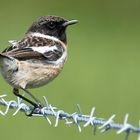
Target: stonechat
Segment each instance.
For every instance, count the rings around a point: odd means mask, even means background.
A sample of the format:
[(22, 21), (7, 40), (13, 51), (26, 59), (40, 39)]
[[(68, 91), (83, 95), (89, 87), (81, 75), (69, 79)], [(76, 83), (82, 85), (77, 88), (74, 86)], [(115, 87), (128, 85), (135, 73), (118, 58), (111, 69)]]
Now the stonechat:
[[(54, 79), (61, 71), (62, 70), (67, 57), (67, 40), (65, 31), (68, 26), (74, 24), (78, 22), (77, 20), (67, 20), (61, 17), (55, 16), (43, 16), (45, 17), (41, 17), (33, 23), (27, 31), (24, 37), (24, 38), (19, 41), (10, 41), (11, 45), (7, 48), (1, 53), (0, 54), (0, 71), (5, 80), (13, 87), (13, 93), (17, 96), (28, 102), (36, 108), (40, 107), (41, 106), (39, 100), (27, 90), (31, 88), (36, 88), (45, 85)], [(19, 93), (19, 89), (23, 90), (24, 91), (32, 97), (34, 101), (31, 100), (23, 96)]]

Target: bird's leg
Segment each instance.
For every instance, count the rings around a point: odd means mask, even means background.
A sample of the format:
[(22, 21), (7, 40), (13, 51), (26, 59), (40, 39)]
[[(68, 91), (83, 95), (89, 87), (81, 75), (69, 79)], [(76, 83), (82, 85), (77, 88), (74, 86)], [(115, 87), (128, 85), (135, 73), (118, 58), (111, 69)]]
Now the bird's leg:
[[(15, 88), (13, 90), (14, 95), (15, 95), (21, 98), (29, 103), (34, 106), (33, 110), (28, 114), (25, 115), (29, 116), (33, 116), (32, 115), (37, 108), (41, 108), (42, 107), (40, 103), (39, 102), (37, 103), (34, 102), (19, 94), (19, 89)], [(31, 93), (31, 95), (32, 95), (32, 94)], [(38, 101), (38, 100), (37, 99), (37, 101)]]
[(25, 92), (36, 102), (37, 106), (38, 107), (42, 107), (41, 103), (36, 97), (31, 94), (28, 90), (21, 87), (20, 88)]
[(32, 105), (37, 107), (37, 104), (23, 96), (19, 94), (19, 89), (15, 88), (13, 90), (14, 95), (15, 95), (21, 98), (26, 101)]

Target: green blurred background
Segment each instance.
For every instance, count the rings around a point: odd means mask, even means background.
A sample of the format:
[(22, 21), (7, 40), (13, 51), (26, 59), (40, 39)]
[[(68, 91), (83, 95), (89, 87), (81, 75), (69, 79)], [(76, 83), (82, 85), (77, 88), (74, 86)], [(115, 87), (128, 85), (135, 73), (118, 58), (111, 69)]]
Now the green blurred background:
[[(110, 117), (114, 112), (117, 116), (115, 121), (122, 123), (124, 115), (128, 112), (130, 114), (129, 121), (138, 127), (138, 121), (140, 118), (139, 108), (140, 102), (140, 0), (80, 0), (37, 0), (0, 0), (0, 51), (1, 51), (8, 46), (8, 40), (15, 39), (21, 39), (32, 22), (41, 16), (48, 15), (57, 15), (62, 16), (68, 19), (79, 19), (79, 24), (70, 27), (67, 31), (69, 48), (68, 49), (69, 56), (62, 73), (53, 82), (46, 86), (37, 89), (31, 90), (41, 101), (43, 96), (46, 96), (49, 102), (59, 108), (72, 113), (76, 111), (76, 103), (80, 104), (83, 112), (88, 114), (94, 105), (96, 108), (96, 116), (106, 118)], [(59, 127), (54, 128), (54, 125), (49, 126), (46, 120), (42, 118), (27, 118), (24, 113), (20, 113), (16, 116), (12, 117), (13, 110), (5, 117), (0, 116), (0, 139), (29, 140), (47, 139), (60, 140), (60, 139), (64, 140), (79, 139), (83, 140), (87, 139), (102, 140), (112, 140), (124, 139), (125, 134), (116, 135), (115, 131), (110, 131), (101, 135), (98, 130), (96, 137), (93, 135), (91, 127), (83, 129), (82, 133), (79, 133), (77, 128), (73, 124), (70, 128), (62, 122), (59, 123)], [(16, 99), (12, 93), (10, 86), (0, 76), (0, 94), (8, 94), (7, 100)], [(138, 135), (132, 134), (130, 140), (136, 139)], [(5, 109), (1, 107), (2, 110)], [(53, 117), (52, 120), (54, 122)]]

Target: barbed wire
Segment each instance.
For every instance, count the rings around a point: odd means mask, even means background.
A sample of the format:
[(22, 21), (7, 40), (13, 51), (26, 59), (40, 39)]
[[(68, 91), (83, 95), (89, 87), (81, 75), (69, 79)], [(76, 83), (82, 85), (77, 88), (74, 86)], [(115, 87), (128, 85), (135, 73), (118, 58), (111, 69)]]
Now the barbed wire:
[(13, 116), (17, 115), (20, 111), (27, 113), (27, 114), (30, 112), (34, 113), (31, 115), (34, 116), (39, 117), (37, 116), (43, 117), (47, 120), (50, 125), (52, 124), (51, 119), (50, 121), (49, 116), (54, 116), (55, 118), (55, 122), (54, 126), (57, 127), (59, 123), (59, 120), (64, 120), (67, 125), (74, 124), (76, 125), (80, 133), (82, 130), (82, 128), (80, 124), (82, 122), (84, 122), (83, 128), (90, 126), (88, 125), (92, 126), (94, 134), (96, 133), (97, 129), (98, 128), (101, 132), (105, 132), (111, 129), (115, 129), (117, 131), (117, 135), (118, 134), (125, 132), (126, 133), (125, 140), (128, 140), (130, 134), (133, 133), (137, 133), (138, 135), (138, 140), (140, 140), (140, 120), (139, 123), (139, 127), (136, 127), (128, 123), (128, 114), (125, 115), (124, 120), (122, 124), (116, 123), (115, 124), (114, 119), (116, 116), (115, 114), (111, 115), (108, 119), (99, 118), (95, 116), (95, 107), (92, 108), (90, 114), (88, 115), (84, 115), (81, 111), (81, 109), (79, 105), (77, 105), (78, 111), (71, 114), (63, 111), (64, 110), (60, 110), (48, 103), (47, 99), (43, 96), (45, 104), (45, 106), (41, 108), (34, 109), (33, 107), (29, 106), (22, 102), (22, 99), (18, 98), (17, 97), (17, 101), (14, 100), (8, 101), (5, 99), (7, 95), (1, 95), (0, 98), (0, 104), (6, 106), (6, 110), (4, 112), (0, 110), (0, 114), (4, 116), (7, 114), (11, 107), (12, 108), (17, 110), (13, 113)]

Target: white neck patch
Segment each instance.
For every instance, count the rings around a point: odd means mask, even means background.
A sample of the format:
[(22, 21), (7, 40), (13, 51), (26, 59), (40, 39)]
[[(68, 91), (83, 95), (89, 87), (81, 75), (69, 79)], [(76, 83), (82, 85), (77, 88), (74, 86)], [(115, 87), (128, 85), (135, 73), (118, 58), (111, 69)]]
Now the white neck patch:
[(32, 36), (40, 37), (52, 40), (59, 42), (60, 42), (60, 40), (53, 36), (46, 35), (39, 33), (33, 33)]

